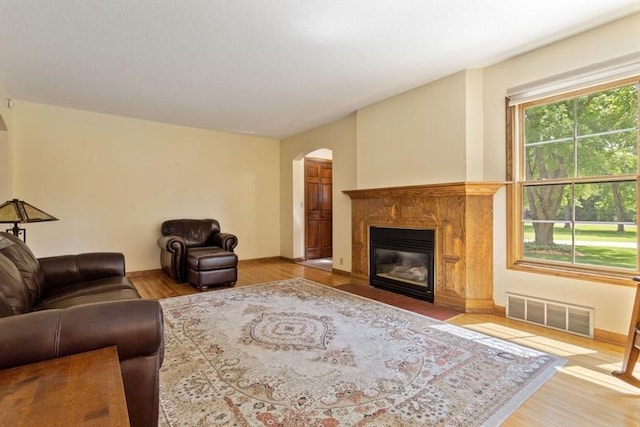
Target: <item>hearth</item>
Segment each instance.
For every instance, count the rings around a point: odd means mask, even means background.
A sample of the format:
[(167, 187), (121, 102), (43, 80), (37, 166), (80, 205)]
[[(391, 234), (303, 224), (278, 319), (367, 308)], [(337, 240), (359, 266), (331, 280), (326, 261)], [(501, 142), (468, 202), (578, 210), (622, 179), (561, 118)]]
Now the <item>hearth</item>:
[(382, 227), (371, 226), (370, 231), (370, 240), (369, 244), (370, 254), (370, 284), (375, 287), (396, 292), (425, 300), (430, 302), (434, 302), (434, 230)]

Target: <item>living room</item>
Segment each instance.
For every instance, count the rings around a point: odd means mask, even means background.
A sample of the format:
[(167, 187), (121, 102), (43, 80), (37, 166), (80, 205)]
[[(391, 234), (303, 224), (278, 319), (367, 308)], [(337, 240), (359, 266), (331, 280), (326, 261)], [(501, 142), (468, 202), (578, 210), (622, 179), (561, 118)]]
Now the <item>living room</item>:
[[(333, 269), (345, 274), (351, 273), (353, 256), (351, 198), (342, 192), (349, 190), (464, 182), (506, 182), (507, 170), (505, 130), (505, 97), (511, 88), (640, 52), (640, 13), (636, 13), (483, 68), (465, 69), (363, 107), (315, 128), (281, 138), (255, 136), (197, 128), (166, 123), (35, 102), (15, 96), (0, 83), (0, 100), (0, 115), (7, 129), (0, 131), (0, 201), (19, 197), (57, 217), (60, 221), (29, 225), (28, 244), (39, 257), (90, 251), (116, 251), (125, 253), (128, 273), (159, 269), (157, 242), (160, 224), (166, 219), (186, 217), (219, 219), (223, 229), (238, 234), (237, 256), (242, 260), (281, 257), (292, 260), (303, 256), (293, 244), (298, 237), (292, 209), (294, 197), (293, 162), (320, 148), (333, 150)], [(593, 308), (596, 337), (622, 344), (626, 338), (635, 292), (631, 280), (627, 285), (517, 271), (507, 267), (507, 191), (503, 186), (493, 198), (493, 298), (495, 305), (504, 309), (508, 292)], [(54, 72), (64, 73), (63, 65)]]

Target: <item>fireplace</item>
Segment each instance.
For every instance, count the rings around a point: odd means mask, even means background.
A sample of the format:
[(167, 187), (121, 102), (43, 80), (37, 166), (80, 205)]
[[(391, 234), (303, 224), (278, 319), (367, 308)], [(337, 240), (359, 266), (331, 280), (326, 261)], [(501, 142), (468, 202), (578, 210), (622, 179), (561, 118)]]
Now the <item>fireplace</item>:
[[(505, 184), (494, 182), (461, 182), (398, 187), (376, 188), (342, 191), (352, 199), (352, 262), (350, 279), (352, 284), (372, 285), (371, 272), (370, 230), (375, 227), (402, 228), (416, 230), (432, 230), (434, 239), (432, 253), (434, 268), (430, 269), (433, 286), (431, 295), (434, 305), (469, 313), (490, 313), (494, 312), (493, 286), (493, 195)], [(400, 249), (400, 251), (422, 253), (417, 251)]]
[(370, 237), (369, 247), (370, 251), (369, 263), (370, 271), (369, 278), (372, 286), (425, 300), (434, 303), (434, 230), (423, 229), (389, 228), (372, 226), (369, 233)]

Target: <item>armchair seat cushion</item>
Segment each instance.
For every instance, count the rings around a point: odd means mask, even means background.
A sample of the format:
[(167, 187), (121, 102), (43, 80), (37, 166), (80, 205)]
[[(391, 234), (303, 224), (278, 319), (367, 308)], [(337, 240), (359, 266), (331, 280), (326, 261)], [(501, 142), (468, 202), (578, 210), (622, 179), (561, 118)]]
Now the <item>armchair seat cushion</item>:
[(188, 268), (198, 271), (205, 271), (222, 269), (227, 268), (236, 268), (238, 260), (236, 253), (226, 251), (220, 248), (214, 247), (204, 247), (202, 248), (192, 248), (187, 251), (187, 264)]

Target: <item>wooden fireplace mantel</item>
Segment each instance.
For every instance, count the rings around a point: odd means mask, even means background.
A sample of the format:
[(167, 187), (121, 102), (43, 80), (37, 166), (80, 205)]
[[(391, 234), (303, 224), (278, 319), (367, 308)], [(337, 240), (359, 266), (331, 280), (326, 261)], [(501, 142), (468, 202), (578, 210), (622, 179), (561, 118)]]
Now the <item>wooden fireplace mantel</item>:
[(480, 195), (488, 195), (493, 196), (497, 190), (501, 188), (504, 184), (503, 182), (458, 182), (454, 183), (448, 183), (395, 187), (348, 190), (342, 191), (353, 199), (383, 198), (388, 197), (404, 196), (404, 197), (413, 195), (420, 196), (452, 196), (461, 195), (465, 196)]
[(451, 308), (464, 312), (492, 312), (494, 307), (493, 294), (493, 195), (505, 184), (501, 182), (458, 182), (438, 184), (351, 190), (342, 192), (352, 198), (352, 261), (351, 282), (369, 284), (369, 230), (371, 226), (383, 226), (430, 229), (435, 230), (435, 295), (434, 304)]

